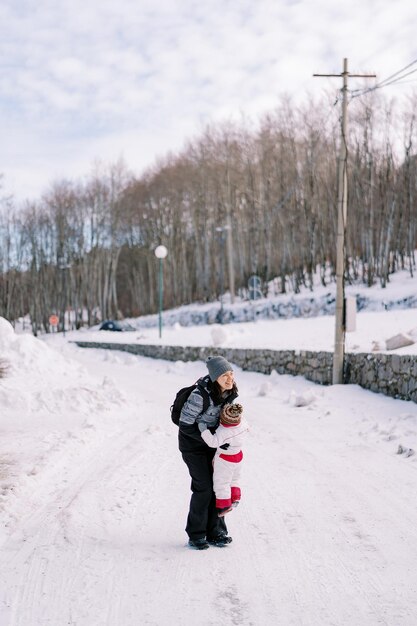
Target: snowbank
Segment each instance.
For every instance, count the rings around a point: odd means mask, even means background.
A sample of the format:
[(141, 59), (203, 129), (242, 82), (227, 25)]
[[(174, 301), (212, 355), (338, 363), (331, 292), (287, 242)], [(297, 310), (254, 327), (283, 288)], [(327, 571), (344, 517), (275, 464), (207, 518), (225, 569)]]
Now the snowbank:
[[(212, 303), (188, 305), (169, 310), (163, 312), (164, 326), (169, 327), (179, 324), (184, 327), (202, 325), (243, 323), (261, 320), (282, 320), (296, 318), (310, 318), (335, 315), (336, 284), (332, 282), (326, 286), (316, 285), (313, 292), (305, 288), (298, 294), (291, 293), (250, 301), (237, 297), (233, 306), (228, 293), (223, 299), (223, 303)], [(417, 280), (404, 270), (391, 275), (389, 285), (384, 289), (378, 284), (370, 288), (363, 285), (346, 285), (345, 290), (346, 296), (353, 296), (356, 301), (357, 311), (377, 312), (403, 310), (417, 307)], [(158, 315), (150, 315), (128, 320), (130, 324), (138, 329), (150, 328), (158, 326)]]

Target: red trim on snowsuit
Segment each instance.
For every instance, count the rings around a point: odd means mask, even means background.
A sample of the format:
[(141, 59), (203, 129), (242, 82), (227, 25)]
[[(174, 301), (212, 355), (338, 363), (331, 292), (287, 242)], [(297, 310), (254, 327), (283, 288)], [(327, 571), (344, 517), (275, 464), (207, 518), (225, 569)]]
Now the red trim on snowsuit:
[(224, 509), (230, 507), (231, 507), (232, 501), (231, 497), (227, 499), (216, 499), (216, 508), (219, 509)]
[(236, 463), (240, 463), (243, 458), (243, 453), (241, 450), (239, 453), (231, 455), (223, 454), (223, 453), (219, 455), (220, 458), (229, 462)]
[(241, 498), (241, 489), (238, 487), (234, 486), (232, 487), (231, 488), (231, 497), (227, 499), (216, 499), (216, 508), (219, 509), (224, 509), (230, 507), (232, 507), (232, 503), (239, 502)]

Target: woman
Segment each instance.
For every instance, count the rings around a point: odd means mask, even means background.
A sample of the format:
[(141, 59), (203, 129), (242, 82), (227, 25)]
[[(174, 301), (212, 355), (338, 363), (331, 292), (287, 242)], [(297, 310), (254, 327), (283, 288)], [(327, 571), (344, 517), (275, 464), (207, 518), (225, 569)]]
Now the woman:
[[(199, 379), (197, 387), (190, 395), (181, 412), (179, 424), (179, 448), (190, 473), (192, 494), (186, 528), (189, 539), (189, 547), (200, 550), (207, 549), (210, 544), (223, 547), (233, 540), (227, 534), (227, 529), (224, 519), (218, 516), (213, 488), (213, 458), (216, 451), (205, 443), (201, 436), (198, 424), (203, 422), (213, 433), (219, 423), (220, 413), (224, 405), (232, 403), (238, 395), (231, 364), (224, 358), (220, 356), (212, 356), (207, 359), (206, 364), (209, 374)], [(204, 412), (203, 399), (203, 394), (209, 395), (209, 407)]]

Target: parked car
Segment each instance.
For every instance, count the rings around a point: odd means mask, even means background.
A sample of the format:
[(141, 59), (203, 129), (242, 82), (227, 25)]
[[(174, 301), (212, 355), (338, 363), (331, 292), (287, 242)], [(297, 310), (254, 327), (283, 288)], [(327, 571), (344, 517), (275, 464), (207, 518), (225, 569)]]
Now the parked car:
[(99, 330), (113, 331), (120, 332), (135, 331), (135, 328), (129, 324), (120, 322), (115, 320), (107, 320), (103, 322), (99, 325)]

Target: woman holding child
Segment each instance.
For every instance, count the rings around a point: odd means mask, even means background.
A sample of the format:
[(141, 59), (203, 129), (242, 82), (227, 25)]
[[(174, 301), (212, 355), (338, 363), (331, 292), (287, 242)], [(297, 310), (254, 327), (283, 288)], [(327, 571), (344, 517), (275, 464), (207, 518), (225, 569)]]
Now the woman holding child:
[[(207, 359), (206, 364), (209, 374), (197, 380), (197, 385), (182, 408), (179, 424), (179, 448), (190, 473), (192, 493), (186, 527), (186, 531), (189, 538), (188, 547), (200, 550), (208, 549), (210, 545), (222, 547), (231, 542), (232, 538), (227, 533), (227, 527), (216, 506), (216, 498), (213, 489), (213, 460), (217, 448), (209, 446), (201, 436), (207, 428), (213, 435), (220, 422), (220, 416), (223, 409), (234, 402), (238, 395), (231, 364), (223, 356), (212, 356)], [(226, 442), (224, 449), (230, 447)]]

